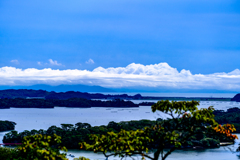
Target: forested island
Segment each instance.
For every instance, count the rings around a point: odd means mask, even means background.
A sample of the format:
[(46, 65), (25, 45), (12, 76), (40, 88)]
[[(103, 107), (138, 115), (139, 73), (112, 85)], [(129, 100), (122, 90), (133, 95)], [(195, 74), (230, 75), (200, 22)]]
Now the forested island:
[[(240, 109), (235, 107), (234, 108), (230, 108), (225, 111), (221, 110), (217, 110), (213, 111), (214, 116), (215, 115), (214, 119), (220, 124), (225, 124), (229, 123), (230, 124), (234, 124), (234, 125), (236, 129), (236, 133), (240, 133)], [(121, 129), (129, 130), (134, 129), (140, 129), (145, 127), (148, 126), (154, 125), (156, 122), (156, 121), (144, 120), (139, 120), (141, 121), (119, 122), (121, 123), (111, 122), (107, 125), (107, 128), (114, 128), (112, 129), (118, 131)], [(0, 131), (3, 131), (14, 130), (15, 128), (16, 123), (11, 121), (0, 121)], [(87, 128), (91, 127), (91, 125), (86, 123), (78, 123), (75, 125), (75, 129), (77, 127), (78, 129), (82, 127), (83, 128)], [(74, 127), (74, 125), (68, 124), (62, 124), (62, 128), (64, 128), (64, 130), (73, 129)], [(98, 126), (100, 127), (92, 127), (94, 131), (94, 129), (98, 129), (102, 130), (102, 127), (104, 128), (105, 127), (106, 129), (106, 126)], [(49, 132), (52, 132), (50, 130), (54, 128), (57, 129), (57, 128), (60, 129), (59, 127), (53, 126), (48, 129), (48, 133)], [(157, 121), (161, 121), (163, 119), (158, 119)]]
[[(79, 107), (83, 108), (96, 107), (138, 107), (139, 105), (143, 106), (150, 106), (154, 104), (153, 102), (142, 102), (139, 104), (135, 104), (129, 100), (180, 100), (187, 101), (191, 100), (200, 101), (240, 101), (240, 95), (238, 94), (232, 98), (221, 98), (199, 97), (161, 97), (143, 96), (139, 94), (133, 95), (135, 96), (130, 96), (126, 94), (114, 95), (106, 95), (98, 93), (95, 94), (79, 92), (72, 91), (64, 92), (50, 92), (42, 90), (34, 90), (20, 89), (18, 90), (10, 89), (8, 90), (0, 90), (0, 109), (9, 109), (10, 107), (19, 108), (54, 108), (55, 106), (62, 107)], [(105, 101), (100, 101), (103, 100)]]
[[(50, 127), (46, 130), (40, 129), (42, 130), (34, 130), (28, 131), (26, 130), (23, 132), (18, 133), (17, 131), (12, 131), (8, 133), (4, 136), (3, 143), (21, 143), (23, 137), (38, 134), (47, 135), (51, 135), (56, 134), (62, 137), (62, 145), (68, 148), (77, 149), (79, 148), (79, 142), (90, 142), (89, 137), (90, 134), (105, 134), (112, 131), (117, 133), (123, 130), (129, 131), (132, 130), (142, 129), (145, 127), (150, 127), (159, 124), (161, 125), (163, 121), (160, 117), (155, 121), (148, 120), (130, 121), (124, 121), (117, 123), (112, 121), (107, 124), (109, 125), (96, 126), (92, 126), (87, 123), (83, 123), (79, 122), (74, 125), (72, 124), (61, 124), (61, 127), (53, 126)], [(214, 116), (215, 115), (214, 119), (220, 124), (234, 124), (236, 129), (236, 133), (240, 133), (240, 108), (231, 108), (226, 111), (221, 110), (217, 110), (213, 111)], [(219, 142), (232, 141), (228, 139), (225, 139), (222, 137), (218, 139), (214, 139), (210, 134), (199, 131), (199, 133), (197, 136), (193, 137), (186, 143), (184, 147), (189, 147), (191, 148), (195, 146), (210, 147), (218, 147)], [(0, 131), (14, 130), (16, 123), (8, 121), (0, 121)], [(203, 146), (207, 144), (209, 146)]]
[[(104, 135), (112, 131), (116, 133), (120, 132), (122, 130), (131, 131), (135, 131), (139, 129), (144, 129), (145, 127), (149, 127), (153, 126), (157, 124), (160, 125), (164, 125), (163, 120), (159, 118), (155, 121), (148, 120), (130, 121), (124, 121), (117, 123), (112, 121), (108, 123), (108, 125), (95, 126), (91, 126), (91, 125), (87, 123), (83, 123), (79, 122), (74, 125), (72, 124), (61, 124), (61, 127), (53, 126), (50, 127), (46, 130), (40, 129), (42, 130), (34, 130), (28, 131), (26, 130), (23, 132), (18, 133), (17, 131), (12, 131), (6, 134), (3, 139), (3, 143), (22, 143), (23, 137), (37, 134), (48, 135), (52, 136), (55, 134), (62, 137), (62, 145), (70, 149), (79, 149), (79, 143), (84, 142), (90, 143), (91, 141), (88, 135), (95, 134)], [(190, 138), (183, 146), (185, 148), (192, 148), (195, 146), (200, 146), (204, 148), (212, 148), (219, 147), (219, 142), (234, 142), (231, 139), (223, 136), (218, 136), (214, 135), (210, 132), (202, 132), (199, 129), (199, 134)], [(154, 143), (149, 146), (150, 148), (154, 148)], [(167, 145), (171, 148), (171, 143)], [(168, 130), (172, 130), (169, 127)]]
[[(62, 145), (73, 149), (79, 149), (79, 142), (90, 142), (89, 135), (92, 134), (97, 134), (104, 135), (108, 132), (112, 131), (117, 133), (123, 130), (129, 131), (132, 130), (142, 129), (146, 127), (150, 127), (156, 125), (156, 124), (163, 125), (163, 122), (166, 123), (166, 120), (165, 121), (159, 118), (155, 121), (148, 120), (130, 121), (124, 121), (117, 123), (113, 121), (109, 122), (108, 125), (95, 126), (91, 126), (91, 125), (87, 123), (83, 123), (79, 122), (74, 125), (72, 124), (61, 124), (61, 127), (53, 126), (50, 127), (46, 130), (40, 129), (42, 130), (34, 130), (28, 131), (26, 130), (23, 132), (18, 133), (17, 131), (12, 131), (8, 133), (4, 136), (3, 143), (21, 143), (23, 137), (38, 134), (47, 135), (51, 135), (56, 134), (62, 137)], [(218, 147), (219, 142), (227, 142), (232, 141), (225, 137), (221, 136), (217, 138), (212, 135), (206, 132), (201, 132), (199, 129), (199, 134), (191, 138), (184, 146), (191, 148), (195, 146), (210, 147)], [(240, 133), (240, 126), (239, 122), (240, 118), (240, 108), (229, 108), (226, 112), (222, 110), (216, 110), (212, 112), (215, 116), (214, 120), (215, 119), (219, 124), (234, 124), (236, 129), (236, 133)], [(167, 121), (171, 122), (171, 120), (167, 120)], [(0, 127), (1, 130), (1, 125)], [(0, 123), (1, 124), (1, 120)]]
[(227, 111), (220, 110), (216, 110), (212, 113), (215, 115), (215, 120), (220, 124), (233, 124), (235, 126), (237, 134), (238, 133), (240, 133), (240, 109), (236, 107), (232, 108), (227, 109)]
[(8, 109), (12, 107), (15, 108), (53, 108), (57, 106), (58, 107), (70, 107), (81, 108), (100, 107), (139, 107), (139, 105), (134, 103), (130, 101), (126, 101), (118, 99), (114, 100), (105, 101), (97, 100), (90, 100), (82, 98), (71, 98), (66, 100), (52, 99), (26, 99), (20, 98), (10, 99), (4, 98), (6, 99), (0, 99), (0, 109)]
[(21, 89), (17, 90), (13, 89), (9, 89), (7, 90), (0, 90), (0, 99), (9, 98), (7, 99), (21, 98), (25, 98), (23, 99), (30, 98), (34, 98), (51, 99), (55, 99), (66, 100), (72, 98), (96, 99), (115, 99), (136, 100), (178, 100), (187, 101), (191, 100), (202, 101), (240, 101), (240, 96), (238, 95), (237, 95), (233, 98), (226, 98), (206, 97), (170, 97), (164, 96), (160, 97), (152, 96), (142, 96), (141, 94), (137, 94), (133, 96), (128, 95), (126, 94), (112, 95), (108, 94), (92, 93), (70, 91), (66, 92), (53, 92), (55, 91), (50, 92), (43, 90), (35, 90)]
[(11, 121), (1, 121), (0, 119), (0, 132), (5, 131), (14, 130), (15, 128), (16, 123)]
[[(61, 124), (61, 127), (53, 126), (50, 127), (46, 130), (41, 129), (21, 132), (13, 131), (6, 134), (3, 139), (4, 143), (23, 143), (14, 152), (28, 156), (30, 151), (32, 153), (38, 153), (38, 149), (34, 148), (38, 146), (45, 152), (47, 145), (49, 150), (54, 150), (59, 152), (54, 144), (50, 146), (46, 143), (58, 138), (60, 138), (58, 142), (60, 146), (64, 146), (70, 149), (80, 149), (103, 153), (105, 157), (114, 156), (126, 157), (138, 154), (144, 157), (150, 157), (146, 153), (149, 149), (154, 153), (151, 159), (157, 159), (161, 156), (163, 160), (176, 149), (193, 148), (193, 149), (202, 148), (214, 148), (218, 147), (222, 144), (233, 144), (237, 136), (231, 133), (236, 131), (234, 125), (228, 124), (230, 120), (234, 122), (237, 120), (227, 119), (221, 122), (219, 121), (224, 117), (235, 117), (233, 115), (240, 112), (238, 108), (233, 108), (229, 109), (225, 112), (221, 110), (216, 110), (211, 106), (207, 108), (198, 109), (199, 102), (195, 101), (159, 101), (151, 106), (152, 112), (159, 111), (169, 115), (172, 118), (164, 119), (157, 119), (156, 121), (146, 120), (119, 122), (109, 122), (108, 125), (96, 126), (92, 126), (87, 123), (65, 124)], [(24, 150), (27, 150), (23, 148), (28, 148), (29, 152)]]

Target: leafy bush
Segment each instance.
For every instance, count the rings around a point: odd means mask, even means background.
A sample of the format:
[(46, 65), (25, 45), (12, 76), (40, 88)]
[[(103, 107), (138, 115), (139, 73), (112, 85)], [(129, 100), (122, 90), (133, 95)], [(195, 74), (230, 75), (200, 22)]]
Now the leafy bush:
[[(89, 137), (91, 141), (80, 143), (80, 148), (83, 149), (92, 150), (95, 152), (102, 152), (106, 158), (111, 156), (130, 157), (137, 154), (153, 160), (157, 160), (161, 157), (162, 160), (164, 160), (176, 149), (181, 147), (194, 145), (193, 140), (199, 145), (199, 141), (201, 138), (200, 144), (205, 147), (218, 147), (220, 142), (219, 139), (231, 140), (234, 141), (238, 136), (231, 134), (236, 130), (232, 124), (220, 125), (214, 120), (214, 113), (213, 115), (214, 108), (211, 106), (206, 109), (198, 109), (199, 102), (195, 101), (165, 101), (161, 100), (152, 106), (152, 112), (160, 111), (170, 116), (172, 118), (156, 122), (156, 125), (135, 131), (128, 131), (122, 130), (118, 133), (108, 132), (104, 135), (94, 134)], [(111, 122), (108, 126), (117, 130), (119, 127), (118, 123)], [(149, 149), (155, 149), (153, 157), (145, 154)], [(208, 139), (204, 137), (208, 135)]]
[(91, 160), (89, 159), (84, 157), (80, 157), (78, 158), (74, 158), (74, 160)]
[[(44, 136), (40, 134), (39, 135), (29, 136), (24, 137), (23, 142), (22, 140), (22, 145), (16, 148), (12, 149), (10, 148), (0, 147), (0, 160), (67, 160), (66, 155), (65, 153), (60, 153), (60, 150), (67, 151), (67, 149), (58, 145), (61, 143), (61, 137), (55, 134), (52, 136)], [(83, 157), (78, 157), (80, 158), (76, 158), (73, 160), (90, 160), (90, 159)]]
[(10, 160), (14, 159), (17, 153), (17, 150), (15, 149), (10, 148), (0, 147), (0, 160)]
[(61, 153), (60, 154), (60, 149), (66, 151), (67, 151), (65, 147), (62, 147), (58, 145), (61, 143), (61, 137), (55, 134), (51, 137), (52, 136), (44, 136), (40, 134), (39, 135), (29, 136), (24, 137), (23, 141), (21, 146), (17, 147), (17, 154), (18, 160), (51, 160), (67, 160), (66, 155), (67, 154)]
[(3, 131), (14, 130), (15, 128), (16, 123), (11, 121), (0, 121), (0, 131)]
[(201, 140), (200, 139), (200, 144), (204, 147), (210, 147), (208, 148), (219, 147), (220, 145), (220, 141), (212, 138), (205, 138)]

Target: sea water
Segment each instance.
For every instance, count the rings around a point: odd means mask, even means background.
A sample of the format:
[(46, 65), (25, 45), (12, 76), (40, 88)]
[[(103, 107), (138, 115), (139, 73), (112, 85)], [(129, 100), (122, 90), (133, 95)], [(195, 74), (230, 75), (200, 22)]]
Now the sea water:
[[(111, 121), (119, 122), (122, 121), (138, 120), (143, 119), (155, 120), (158, 118), (166, 118), (166, 115), (159, 112), (155, 113), (151, 112), (151, 106), (141, 106), (136, 108), (107, 108), (103, 107), (83, 108), (76, 108), (56, 107), (53, 109), (40, 109), (18, 108), (4, 109), (0, 110), (0, 114), (1, 120), (7, 120), (16, 122), (17, 124), (15, 129), (20, 132), (25, 130), (40, 129), (46, 129), (51, 126), (55, 125), (60, 127), (60, 124), (75, 124), (79, 122), (92, 124), (92, 126), (107, 125)], [(215, 158), (219, 160), (239, 159), (236, 154), (231, 152), (225, 147), (222, 147), (214, 149), (192, 150), (178, 150), (172, 153), (167, 159), (170, 160), (178, 159), (179, 160), (184, 160), (213, 159)], [(199, 108), (206, 108), (213, 105), (215, 109), (222, 110), (226, 110), (233, 107), (240, 107), (240, 102), (210, 101), (201, 101)], [(83, 156), (87, 157), (91, 159), (104, 159), (104, 156), (101, 154), (95, 154), (91, 152), (75, 150), (71, 150), (68, 152), (78, 157)], [(239, 140), (235, 145), (228, 146), (234, 150), (237, 148)], [(0, 132), (0, 142), (2, 142), (3, 135), (8, 132)], [(146, 100), (135, 100), (134, 103), (140, 103)], [(147, 102), (158, 102), (154, 100), (152, 100)], [(219, 97), (227, 97), (222, 95)], [(140, 157), (136, 157), (134, 158), (140, 159)], [(117, 158), (109, 158), (112, 159), (119, 159)]]

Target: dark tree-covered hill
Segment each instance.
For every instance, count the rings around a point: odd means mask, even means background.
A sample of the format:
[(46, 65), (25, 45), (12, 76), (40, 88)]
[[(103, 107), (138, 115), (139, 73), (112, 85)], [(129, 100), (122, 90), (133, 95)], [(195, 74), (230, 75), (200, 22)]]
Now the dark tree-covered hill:
[(10, 99), (4, 98), (6, 99), (0, 99), (0, 109), (4, 109), (13, 107), (16, 108), (54, 108), (55, 106), (62, 107), (76, 107), (80, 108), (99, 107), (138, 107), (139, 105), (132, 103), (134, 102), (121, 100), (119, 99), (106, 101), (96, 100), (90, 100), (82, 98), (71, 98), (66, 100), (52, 99), (28, 99), (20, 98)]
[(240, 102), (240, 93), (238, 94), (237, 94), (230, 100), (233, 101)]
[(232, 108), (230, 108), (226, 111), (220, 110), (216, 110), (213, 112), (215, 116), (215, 120), (220, 124), (234, 124), (237, 133), (240, 133), (240, 109), (236, 107)]
[(80, 92), (76, 91), (60, 92), (56, 92), (52, 91), (50, 92), (42, 90), (36, 90), (20, 89), (18, 90), (10, 89), (8, 90), (0, 90), (0, 98), (2, 99), (7, 98), (11, 99), (18, 98), (26, 98), (31, 97), (49, 99), (66, 99), (75, 98), (94, 99), (140, 99), (143, 97), (139, 94), (137, 94), (133, 96), (128, 96), (127, 94), (113, 95), (106, 95), (98, 93), (90, 94), (92, 93)]
[(5, 131), (14, 130), (15, 128), (16, 123), (11, 121), (0, 121), (0, 131)]

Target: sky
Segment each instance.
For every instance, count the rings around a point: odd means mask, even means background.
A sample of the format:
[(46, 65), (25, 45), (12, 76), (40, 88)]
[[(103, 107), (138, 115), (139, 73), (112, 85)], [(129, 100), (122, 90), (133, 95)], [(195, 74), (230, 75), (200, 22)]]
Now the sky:
[(240, 90), (240, 5), (240, 0), (141, 0), (105, 0), (101, 1), (97, 0), (54, 0), (50, 1), (44, 0), (0, 0), (0, 85), (22, 85), (45, 84), (55, 85), (64, 84), (75, 84), (98, 85), (110, 88), (132, 87), (136, 86), (161, 88), (162, 87), (181, 89), (211, 89), (235, 91)]

